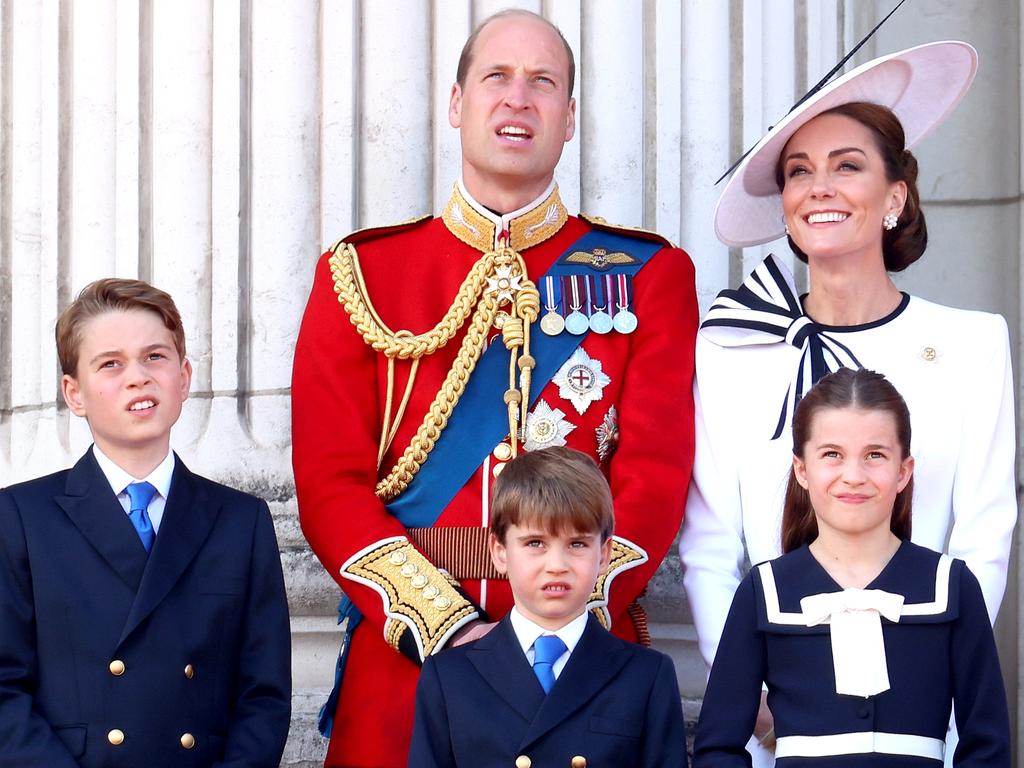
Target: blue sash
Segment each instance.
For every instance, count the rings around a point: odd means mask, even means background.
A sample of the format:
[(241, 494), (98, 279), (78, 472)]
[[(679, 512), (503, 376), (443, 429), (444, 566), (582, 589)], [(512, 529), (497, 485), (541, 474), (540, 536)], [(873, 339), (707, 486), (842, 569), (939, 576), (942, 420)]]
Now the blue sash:
[[(508, 387), (508, 350), (500, 343), (493, 343), (481, 356), (445, 428), (428, 457), (406, 490), (385, 507), (407, 528), (431, 527), (491, 451), (508, 433), (508, 416), (503, 404), (503, 396)], [(573, 243), (555, 262), (544, 276), (556, 277), (585, 274), (635, 275), (663, 244), (601, 230), (592, 230)], [(531, 406), (536, 402), (542, 390), (588, 334), (575, 335), (565, 332), (553, 337), (531, 329), (531, 353), (536, 361), (532, 379)], [(343, 595), (339, 604), (338, 624), (348, 619), (346, 633), (336, 667), (334, 687), (319, 715), (319, 731), (330, 738), (352, 633), (363, 615), (347, 596)], [(596, 249), (628, 255), (628, 263), (615, 263), (595, 269), (571, 258), (574, 254), (592, 252)]]
[[(508, 351), (501, 343), (494, 343), (482, 354), (445, 428), (428, 457), (405, 491), (386, 507), (407, 528), (431, 527), (491, 451), (508, 433), (508, 416), (503, 404), (503, 395), (508, 387)], [(662, 244), (593, 229), (571, 245), (544, 275), (556, 277), (583, 273), (635, 275)], [(578, 336), (567, 332), (552, 337), (531, 328), (531, 354), (536, 360), (531, 389), (531, 406), (536, 402), (542, 390), (590, 332)], [(626, 253), (633, 259), (633, 263), (612, 265), (600, 271), (567, 260), (572, 254), (591, 251), (598, 248), (614, 253)]]

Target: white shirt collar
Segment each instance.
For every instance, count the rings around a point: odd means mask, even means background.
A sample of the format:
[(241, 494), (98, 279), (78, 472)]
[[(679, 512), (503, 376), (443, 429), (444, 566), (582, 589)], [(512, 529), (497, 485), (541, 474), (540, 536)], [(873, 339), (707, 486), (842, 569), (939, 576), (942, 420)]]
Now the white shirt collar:
[(164, 460), (145, 478), (135, 478), (108, 457), (94, 444), (92, 448), (94, 456), (100, 468), (111, 487), (115, 495), (121, 495), (129, 483), (144, 481), (151, 483), (163, 499), (168, 498), (175, 462), (173, 451), (169, 450)]
[(510, 622), (524, 653), (530, 651), (537, 638), (543, 634), (553, 634), (558, 636), (566, 646), (568, 654), (571, 654), (584, 632), (588, 619), (588, 615), (586, 611), (559, 629), (553, 632), (538, 625), (523, 615), (517, 608), (513, 607), (510, 612)]
[(469, 193), (460, 177), (457, 183), (462, 196), (474, 209), (478, 213), (495, 224), (496, 235), (504, 231), (508, 231), (511, 221), (534, 209), (549, 197), (556, 186), (556, 182), (553, 177), (546, 189), (538, 197), (519, 209), (499, 216), (488, 208), (480, 203)]

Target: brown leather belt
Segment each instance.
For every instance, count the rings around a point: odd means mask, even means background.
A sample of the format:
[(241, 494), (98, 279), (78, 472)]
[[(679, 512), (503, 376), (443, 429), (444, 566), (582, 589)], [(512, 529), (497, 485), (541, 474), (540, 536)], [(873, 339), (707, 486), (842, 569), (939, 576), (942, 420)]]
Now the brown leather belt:
[(482, 527), (433, 527), (429, 528), (408, 528), (407, 533), (410, 540), (434, 565), (445, 570), (454, 578), (459, 581), (466, 579), (507, 579), (494, 568), (487, 548), (488, 528)]

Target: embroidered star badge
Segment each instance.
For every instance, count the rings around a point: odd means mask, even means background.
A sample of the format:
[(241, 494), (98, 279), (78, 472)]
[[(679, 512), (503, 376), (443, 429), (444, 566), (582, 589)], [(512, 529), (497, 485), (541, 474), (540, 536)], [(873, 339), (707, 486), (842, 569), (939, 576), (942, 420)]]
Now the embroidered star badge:
[(610, 377), (603, 372), (601, 362), (590, 357), (584, 349), (580, 346), (559, 370), (552, 380), (559, 388), (559, 396), (571, 402), (579, 414), (583, 414), (592, 403), (601, 400), (603, 396), (603, 388), (611, 382)]
[(617, 410), (613, 404), (603, 418), (600, 426), (596, 428), (597, 444), (597, 451), (600, 462), (604, 462), (612, 456), (617, 448), (619, 440), (619, 432)]
[(566, 446), (566, 436), (577, 427), (566, 420), (564, 412), (557, 408), (553, 409), (542, 399), (537, 402), (533, 411), (527, 414), (524, 449), (530, 451), (556, 446)]

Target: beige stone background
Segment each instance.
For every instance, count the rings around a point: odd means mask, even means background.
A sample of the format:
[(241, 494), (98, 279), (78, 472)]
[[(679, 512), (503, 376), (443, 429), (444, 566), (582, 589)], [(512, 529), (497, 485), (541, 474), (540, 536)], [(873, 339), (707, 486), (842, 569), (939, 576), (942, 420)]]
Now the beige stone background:
[[(621, 223), (655, 228), (687, 248), (696, 264), (701, 308), (724, 286), (734, 286), (768, 249), (789, 254), (783, 243), (746, 250), (726, 249), (710, 230), (718, 175), (894, 4), (892, 0), (335, 0), (0, 0), (0, 486), (69, 465), (89, 444), (87, 429), (60, 404), (52, 330), (56, 315), (88, 280), (109, 275), (144, 277), (173, 293), (184, 315), (195, 376), (190, 398), (172, 443), (194, 469), (267, 498), (274, 513), (289, 590), (294, 650), (294, 722), (284, 766), (316, 766), (325, 748), (312, 723), (331, 680), (339, 634), (332, 618), (339, 591), (307, 549), (297, 526), (289, 447), (289, 388), (292, 347), (318, 253), (353, 228), (392, 222), (440, 208), (458, 172), (458, 135), (446, 125), (447, 102), (459, 49), (474, 23), (511, 4), (541, 12), (561, 27), (578, 55), (579, 131), (565, 151), (558, 175), (566, 205)], [(900, 286), (942, 303), (1001, 312), (1009, 322), (1020, 384), (1021, 274), (1021, 0), (909, 0), (855, 60), (946, 37), (966, 39), (981, 52), (979, 77), (957, 113), (920, 147), (921, 189), (933, 237), (927, 256), (898, 279)], [(646, 598), (656, 645), (676, 658), (687, 713), (696, 715), (704, 678), (674, 553), (663, 564)], [(1015, 564), (997, 630), (1015, 723), (1020, 699), (1018, 578)]]

